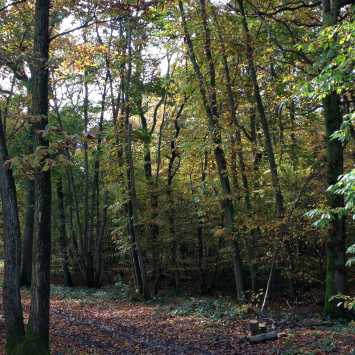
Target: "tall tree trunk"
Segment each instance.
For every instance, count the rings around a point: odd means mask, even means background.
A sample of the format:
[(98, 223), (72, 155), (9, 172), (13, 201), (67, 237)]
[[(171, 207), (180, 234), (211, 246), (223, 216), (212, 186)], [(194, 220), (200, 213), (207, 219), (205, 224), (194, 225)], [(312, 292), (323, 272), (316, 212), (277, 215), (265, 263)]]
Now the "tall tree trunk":
[[(324, 310), (327, 315), (336, 315), (336, 304), (330, 301), (331, 297), (339, 293), (343, 293), (345, 288), (345, 244), (346, 240), (345, 219), (344, 217), (335, 216), (330, 225), (328, 230), (327, 251), (327, 263), (325, 289), (325, 301)], [(323, 100), (323, 105), (325, 122), (326, 138), (327, 168), (327, 184), (332, 185), (336, 183), (339, 177), (343, 172), (343, 150), (342, 143), (338, 140), (331, 139), (332, 134), (336, 131), (340, 129), (343, 119), (340, 104), (340, 98), (338, 94), (334, 92), (327, 95)], [(340, 0), (323, 0), (323, 26), (332, 26), (337, 25), (340, 7)], [(345, 205), (342, 196), (341, 196), (328, 192), (327, 196), (329, 208), (341, 208)]]
[[(88, 252), (92, 259), (90, 267), (92, 268), (92, 285), (96, 287), (100, 287), (100, 280), (96, 277), (101, 274), (101, 271), (95, 269), (97, 264), (95, 260), (97, 248), (102, 249), (98, 242), (102, 243), (101, 232), (101, 226), (103, 222), (101, 219), (100, 208), (100, 175), (101, 163), (103, 130), (104, 118), (106, 103), (106, 99), (108, 79), (108, 75), (106, 75), (104, 86), (101, 99), (101, 106), (98, 131), (97, 136), (97, 147), (94, 156), (93, 176), (91, 189), (91, 212), (89, 218), (88, 239)], [(95, 214), (96, 216), (96, 223), (95, 220)]]
[(15, 182), (13, 176), (11, 166), (7, 166), (7, 162), (9, 158), (7, 149), (6, 140), (3, 128), (2, 117), (0, 117), (0, 184), (2, 205), (2, 209), (4, 224), (4, 253), (5, 257), (4, 274), (3, 299), (3, 303), (5, 319), (6, 337), (6, 346), (8, 352), (14, 346), (21, 341), (24, 335), (24, 327), (21, 300), (19, 283), (20, 269), (20, 243), (20, 229)]
[(130, 87), (132, 76), (132, 32), (130, 20), (128, 18), (127, 25), (127, 38), (128, 60), (128, 67), (125, 76), (123, 92), (124, 97), (123, 101), (122, 110), (124, 122), (124, 154), (126, 166), (127, 196), (126, 210), (127, 214), (127, 226), (129, 238), (132, 246), (132, 251), (133, 263), (135, 268), (135, 272), (140, 292), (146, 300), (150, 298), (150, 292), (147, 280), (144, 260), (140, 244), (140, 237), (137, 230), (138, 218), (136, 188), (132, 147), (132, 126), (129, 121), (130, 117)]
[(21, 265), (20, 286), (31, 287), (32, 269), (32, 254), (33, 244), (34, 222), (34, 214), (35, 194), (35, 190), (34, 181), (30, 179), (26, 181), (26, 198), (25, 223), (23, 235), (22, 246), (21, 261)]
[[(216, 85), (214, 62), (212, 57), (210, 31), (208, 25), (205, 0), (199, 0), (204, 32), (204, 50), (207, 62), (209, 77), (209, 83), (206, 89), (205, 80), (195, 54), (194, 47), (188, 28), (184, 9), (182, 1), (178, 1), (181, 14), (183, 28), (191, 62), (198, 80), (200, 92), (208, 119), (209, 125), (209, 130), (214, 147), (214, 153), (223, 195), (222, 206), (224, 213), (225, 220), (224, 224), (228, 233), (235, 238), (234, 212), (233, 202), (231, 196), (231, 191), (230, 182), (227, 170), (227, 164), (224, 151), (221, 133), (221, 129), (219, 125), (219, 115), (217, 106)], [(237, 294), (237, 299), (244, 300), (244, 293), (238, 241), (235, 239), (231, 244), (231, 255), (233, 263), (233, 268)]]
[(291, 99), (290, 104), (289, 110), (290, 114), (291, 131), (290, 136), (291, 139), (290, 156), (294, 170), (296, 170), (298, 166), (297, 144), (296, 133), (296, 118), (295, 103), (293, 99)]
[(73, 285), (71, 274), (69, 268), (69, 261), (67, 247), (66, 219), (65, 214), (64, 196), (63, 187), (63, 182), (61, 176), (57, 183), (57, 195), (58, 203), (59, 225), (59, 243), (61, 260), (64, 279), (64, 286), (68, 287), (72, 287)]
[(240, 10), (242, 17), (242, 22), (246, 41), (248, 65), (254, 91), (254, 97), (262, 128), (265, 142), (264, 142), (271, 172), (272, 184), (274, 193), (277, 215), (280, 219), (283, 217), (285, 212), (284, 205), (283, 196), (281, 191), (273, 145), (271, 137), (268, 119), (266, 116), (265, 108), (261, 97), (259, 84), (257, 78), (257, 73), (254, 61), (254, 51), (252, 45), (248, 24), (244, 8), (243, 0), (238, 0)]
[(95, 251), (95, 255), (94, 259), (95, 265), (95, 283), (99, 285), (101, 284), (102, 275), (103, 259), (102, 250), (103, 252), (103, 240), (106, 233), (107, 225), (107, 212), (109, 205), (109, 195), (108, 191), (104, 191), (104, 203), (101, 220), (100, 229), (98, 233), (99, 233), (97, 237)]
[[(243, 191), (246, 211), (250, 217), (252, 214), (252, 208), (249, 185), (244, 156), (242, 140), (240, 129), (240, 123), (236, 111), (237, 107), (235, 98), (233, 93), (233, 89), (229, 66), (223, 36), (214, 9), (213, 14), (217, 28), (217, 32), (221, 48), (222, 60), (226, 85), (228, 103), (231, 125), (234, 133), (232, 133), (232, 154), (238, 156), (239, 168), (242, 180)], [(247, 248), (249, 260), (249, 267), (252, 287), (254, 290), (255, 280), (255, 269), (253, 261), (254, 252), (253, 249), (253, 236), (252, 234), (250, 240), (247, 241)]]
[[(282, 241), (285, 234), (287, 226), (282, 222), (285, 214), (284, 200), (280, 184), (274, 150), (267, 116), (263, 101), (261, 96), (260, 89), (257, 77), (257, 71), (254, 59), (254, 50), (252, 46), (252, 41), (245, 12), (243, 0), (238, 0), (238, 2), (242, 18), (242, 22), (246, 43), (248, 65), (254, 92), (254, 97), (264, 137), (264, 144), (268, 159), (271, 174), (271, 178), (276, 208), (276, 212), (277, 216), (280, 220), (280, 226), (279, 233)], [(273, 259), (267, 286), (261, 311), (263, 311), (269, 294), (274, 266), (279, 247), (277, 240), (273, 244)], [(291, 278), (289, 279), (291, 284), (292, 284)]]
[(148, 129), (147, 121), (145, 116), (142, 111), (140, 115), (141, 119), (141, 124), (144, 136), (144, 170), (145, 176), (148, 186), (150, 198), (150, 207), (151, 213), (149, 227), (150, 236), (151, 240), (150, 242), (152, 249), (153, 273), (152, 278), (154, 286), (154, 291), (156, 294), (157, 290), (158, 282), (160, 277), (159, 272), (159, 256), (158, 249), (159, 227), (157, 220), (158, 216), (158, 208), (159, 204), (157, 190), (157, 184), (153, 181), (152, 166), (151, 152), (150, 145), (151, 135)]
[[(169, 227), (171, 242), (171, 258), (174, 270), (174, 283), (175, 291), (177, 291), (179, 287), (178, 247), (178, 242), (176, 230), (176, 212), (174, 196), (173, 187), (173, 180), (178, 170), (180, 163), (180, 159), (177, 147), (177, 140), (181, 131), (181, 127), (179, 123), (179, 119), (183, 110), (184, 102), (180, 107), (174, 120), (174, 128), (175, 130), (174, 135), (170, 143), (170, 154), (168, 167), (167, 188), (167, 192), (169, 204), (168, 218), (169, 222)], [(176, 167), (176, 161), (178, 162)]]
[(167, 188), (167, 195), (169, 206), (168, 214), (169, 232), (171, 241), (170, 242), (170, 246), (171, 260), (173, 268), (173, 272), (174, 284), (175, 292), (178, 292), (179, 286), (179, 279), (178, 254), (178, 243), (176, 231), (176, 214), (174, 197), (173, 193), (172, 180), (169, 180)]
[(129, 238), (132, 244), (132, 249), (134, 265), (139, 288), (140, 292), (146, 300), (150, 298), (150, 293), (147, 281), (144, 261), (140, 245), (140, 240), (137, 229), (138, 219), (136, 195), (135, 182), (135, 178), (133, 161), (131, 141), (132, 128), (126, 117), (126, 137), (125, 152), (127, 172), (127, 191), (128, 195), (127, 200), (127, 208), (128, 228)]
[[(204, 231), (204, 220), (203, 215), (205, 215), (201, 213), (201, 207), (199, 202), (197, 198), (195, 198), (196, 194), (196, 190), (193, 184), (192, 178), (190, 174), (190, 179), (191, 191), (197, 217), (198, 221), (197, 230), (198, 256), (198, 267), (200, 279), (200, 293), (203, 294), (207, 292), (207, 286), (205, 274), (205, 268), (204, 247), (204, 237), (203, 239)], [(202, 188), (204, 188), (206, 178), (207, 174), (206, 174), (208, 162), (208, 152), (205, 150), (204, 157), (202, 164), (201, 181)]]
[(48, 80), (49, 72), (48, 68), (49, 50), (49, 14), (50, 0), (36, 0), (35, 8), (34, 44), (32, 74), (32, 114), (37, 119), (33, 127), (37, 151), (42, 150), (43, 156), (40, 162), (40, 166), (36, 168), (35, 175), (35, 191), (36, 195), (35, 210), (35, 229), (33, 248), (32, 290), (31, 294), (32, 298), (30, 316), (28, 326), (30, 334), (37, 339), (39, 345), (41, 345), (45, 351), (49, 352), (49, 305), (50, 283), (50, 263), (51, 241), (51, 174), (49, 169), (43, 169), (45, 166), (45, 158), (48, 154), (48, 149), (49, 143), (44, 133), (47, 128), (48, 122)]
[[(85, 271), (85, 280), (87, 287), (94, 287), (94, 273), (93, 256), (91, 248), (91, 236), (92, 234), (90, 222), (93, 215), (94, 211), (89, 209), (89, 197), (90, 185), (89, 158), (87, 137), (89, 125), (89, 98), (88, 75), (87, 71), (85, 69), (84, 78), (84, 100), (83, 104), (84, 122), (84, 127), (85, 135), (83, 144), (84, 152), (84, 211), (84, 239), (83, 243), (84, 249)], [(86, 43), (86, 38), (84, 35), (84, 40)]]

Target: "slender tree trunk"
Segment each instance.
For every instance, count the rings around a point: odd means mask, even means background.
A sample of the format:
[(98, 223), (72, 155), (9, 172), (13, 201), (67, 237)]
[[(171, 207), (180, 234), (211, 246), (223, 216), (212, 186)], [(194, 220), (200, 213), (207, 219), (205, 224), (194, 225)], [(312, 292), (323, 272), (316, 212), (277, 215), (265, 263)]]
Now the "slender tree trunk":
[[(339, 293), (343, 293), (345, 289), (345, 245), (346, 239), (345, 218), (336, 216), (332, 221), (328, 230), (327, 253), (327, 262), (325, 290), (325, 312), (330, 315), (336, 313), (336, 305), (330, 301), (331, 297)], [(340, 129), (342, 122), (342, 115), (340, 111), (340, 99), (338, 95), (334, 93), (327, 96), (323, 101), (326, 131), (327, 153), (327, 184), (332, 185), (336, 183), (339, 177), (343, 172), (343, 150), (342, 143), (337, 140), (333, 140), (331, 137), (334, 132)], [(329, 208), (343, 208), (344, 202), (342, 196), (336, 195), (328, 192), (327, 196)]]
[[(254, 92), (254, 97), (262, 128), (264, 137), (264, 144), (268, 159), (271, 175), (271, 180), (273, 189), (276, 208), (276, 213), (281, 222), (280, 229), (279, 229), (281, 240), (286, 233), (287, 226), (282, 221), (284, 217), (285, 213), (284, 201), (279, 179), (276, 160), (268, 120), (263, 102), (257, 77), (257, 72), (254, 60), (254, 52), (246, 15), (243, 0), (238, 0), (238, 2), (242, 18), (242, 23), (246, 42), (248, 65)], [(279, 246), (276, 240), (273, 246), (273, 265), (278, 252)], [(270, 291), (270, 287), (267, 287), (265, 292), (262, 310), (263, 311)], [(272, 265), (270, 272), (268, 284), (271, 282), (274, 268)], [(289, 279), (291, 284), (293, 282)]]
[(22, 242), (21, 265), (20, 286), (31, 287), (32, 269), (32, 254), (33, 244), (34, 222), (34, 214), (35, 194), (35, 190), (34, 181), (30, 179), (26, 181), (26, 202), (25, 219), (25, 223)]
[(141, 124), (144, 136), (144, 168), (145, 178), (147, 182), (149, 191), (150, 199), (150, 208), (151, 214), (150, 218), (149, 229), (151, 241), (152, 253), (153, 269), (153, 273), (152, 278), (154, 286), (154, 291), (156, 294), (157, 290), (158, 282), (160, 277), (159, 272), (159, 254), (158, 250), (159, 226), (157, 221), (158, 215), (158, 208), (159, 204), (157, 191), (157, 185), (153, 179), (152, 168), (152, 164), (150, 144), (151, 135), (148, 129), (147, 121), (145, 116), (142, 111), (140, 115), (141, 119)]
[[(42, 346), (44, 351), (49, 352), (49, 309), (50, 275), (51, 231), (51, 175), (48, 169), (44, 170), (45, 162), (45, 158), (41, 158), (40, 166), (36, 168), (35, 177), (35, 191), (36, 195), (35, 214), (36, 230), (34, 235), (33, 254), (32, 289), (31, 294), (32, 298), (30, 316), (28, 326), (30, 334), (37, 339), (38, 344)], [(32, 113), (37, 120), (33, 127), (35, 138), (36, 148), (43, 151), (44, 156), (48, 156), (48, 141), (44, 134), (48, 124), (48, 82), (49, 34), (49, 14), (50, 0), (36, 0), (35, 9), (34, 45), (32, 75)]]
[[(168, 218), (169, 222), (169, 226), (171, 241), (171, 258), (174, 270), (174, 282), (175, 290), (177, 291), (179, 287), (179, 277), (178, 254), (178, 242), (176, 230), (176, 212), (174, 196), (173, 187), (173, 180), (178, 170), (180, 163), (180, 159), (177, 147), (177, 140), (179, 136), (181, 129), (179, 122), (179, 118), (182, 112), (184, 105), (184, 103), (180, 108), (178, 113), (174, 120), (174, 127), (175, 129), (174, 136), (170, 143), (170, 153), (168, 169), (167, 188), (167, 192), (169, 204)], [(176, 161), (178, 162), (176, 167)]]
[[(324, 309), (327, 315), (332, 315), (336, 314), (336, 304), (330, 301), (331, 297), (339, 293), (343, 293), (345, 289), (345, 245), (346, 239), (345, 218), (336, 216), (332, 221), (328, 230), (327, 253), (327, 262), (325, 292), (325, 304)], [(336, 183), (338, 178), (343, 172), (343, 150), (342, 143), (338, 140), (331, 139), (332, 134), (340, 129), (343, 119), (340, 104), (340, 96), (334, 92), (326, 96), (323, 101), (324, 117), (325, 117), (327, 164), (327, 184), (332, 185)], [(340, 1), (323, 0), (323, 26), (332, 26), (337, 25), (340, 7)], [(327, 195), (329, 208), (343, 208), (344, 202), (342, 196), (336, 195), (329, 192)]]
[(95, 265), (95, 279), (96, 284), (101, 284), (102, 274), (103, 260), (102, 256), (103, 244), (103, 240), (106, 233), (107, 227), (107, 212), (109, 205), (109, 195), (108, 191), (105, 191), (104, 196), (104, 206), (103, 208), (101, 221), (99, 234), (97, 238), (97, 241), (95, 249), (95, 259), (94, 257)]
[[(200, 204), (195, 200), (196, 190), (193, 184), (192, 178), (190, 174), (190, 180), (192, 197), (194, 202), (196, 213), (198, 220), (197, 231), (198, 253), (198, 267), (200, 279), (200, 293), (203, 294), (207, 292), (207, 286), (205, 274), (204, 241), (203, 235), (204, 233), (204, 219), (202, 214), (200, 211)], [(208, 154), (206, 151), (204, 155), (204, 160), (202, 164), (201, 183), (203, 187), (206, 179), (206, 173), (208, 162)]]
[(235, 238), (234, 213), (233, 202), (231, 196), (231, 191), (230, 182), (227, 170), (227, 164), (224, 151), (221, 133), (221, 129), (219, 125), (219, 115), (217, 106), (216, 85), (214, 62), (212, 57), (211, 46), (210, 31), (208, 25), (205, 0), (200, 0), (200, 8), (204, 31), (204, 48), (209, 74), (209, 84), (206, 89), (205, 79), (203, 75), (195, 54), (194, 47), (188, 28), (184, 9), (182, 1), (178, 1), (181, 14), (183, 27), (190, 58), (199, 83), (199, 87), (204, 106), (209, 123), (209, 130), (214, 147), (215, 160), (217, 165), (219, 177), (223, 195), (222, 206), (224, 212), (225, 220), (224, 224), (228, 233), (235, 239), (231, 244), (231, 255), (233, 263), (233, 268), (238, 300), (244, 300), (244, 293), (243, 284), (238, 242)]
[[(101, 109), (99, 121), (99, 127), (97, 137), (97, 146), (94, 158), (93, 176), (91, 188), (91, 211), (89, 216), (88, 239), (88, 253), (90, 256), (90, 267), (92, 271), (91, 280), (91, 284), (95, 287), (100, 287), (100, 280), (96, 277), (101, 274), (101, 271), (95, 269), (97, 264), (95, 260), (98, 247), (102, 251), (101, 245), (98, 245), (98, 241), (102, 242), (102, 239), (100, 235), (102, 222), (100, 216), (100, 174), (101, 164), (103, 129), (105, 108), (106, 106), (106, 97), (107, 91), (108, 75), (106, 75), (104, 87), (101, 99)], [(95, 219), (95, 213), (96, 215), (96, 222)]]
[[(135, 178), (131, 142), (131, 131), (132, 129), (130, 123), (126, 122), (126, 136), (125, 153), (127, 168), (127, 191), (128, 195), (127, 202), (127, 208), (128, 228), (129, 238), (132, 244), (133, 259), (139, 288), (140, 292), (146, 300), (150, 298), (150, 294), (146, 276), (146, 271), (140, 244), (139, 236), (137, 232), (138, 217), (136, 201)], [(128, 116), (126, 120), (128, 122)]]
[(243, 26), (246, 42), (248, 62), (249, 69), (254, 91), (254, 97), (264, 135), (265, 142), (264, 142), (271, 172), (272, 184), (275, 198), (277, 217), (282, 218), (285, 212), (284, 207), (283, 196), (281, 191), (273, 145), (270, 132), (268, 118), (267, 120), (265, 109), (260, 92), (259, 84), (257, 78), (257, 73), (254, 61), (254, 52), (251, 43), (251, 39), (244, 7), (243, 0), (238, 0), (241, 13)]
[(69, 261), (67, 247), (66, 219), (65, 214), (64, 196), (63, 189), (63, 185), (62, 178), (59, 178), (59, 181), (57, 183), (57, 195), (58, 203), (59, 225), (59, 241), (60, 251), (64, 281), (64, 286), (68, 287), (72, 287), (73, 285), (71, 274), (69, 268)]
[[(242, 182), (246, 213), (250, 216), (253, 214), (252, 208), (248, 178), (246, 172), (246, 168), (243, 149), (242, 139), (240, 129), (240, 125), (238, 117), (236, 113), (236, 103), (233, 92), (231, 76), (224, 43), (224, 39), (221, 30), (219, 26), (217, 16), (213, 10), (214, 19), (217, 26), (217, 32), (221, 48), (222, 60), (226, 85), (230, 118), (234, 133), (232, 133), (232, 154), (238, 156), (239, 168)], [(249, 260), (249, 267), (252, 287), (254, 290), (255, 280), (255, 269), (253, 261), (254, 252), (253, 251), (253, 235), (251, 235), (251, 240), (247, 242), (247, 248)], [(236, 174), (237, 166), (235, 166), (233, 173)]]
[(138, 282), (139, 290), (145, 299), (150, 299), (150, 292), (146, 276), (146, 270), (140, 243), (140, 237), (137, 230), (138, 218), (136, 188), (132, 147), (132, 126), (129, 121), (130, 115), (130, 87), (132, 76), (132, 33), (130, 20), (128, 20), (127, 27), (128, 66), (125, 78), (123, 94), (124, 96), (122, 110), (124, 121), (124, 128), (125, 132), (124, 139), (124, 154), (126, 166), (127, 190), (127, 201), (126, 205), (128, 234), (132, 245), (132, 254), (136, 277)]
[(11, 167), (6, 164), (9, 158), (7, 149), (6, 140), (3, 128), (2, 117), (0, 117), (0, 184), (2, 205), (2, 209), (4, 225), (4, 254), (5, 258), (4, 273), (3, 300), (3, 304), (5, 319), (7, 353), (18, 343), (21, 342), (24, 335), (24, 327), (21, 300), (19, 283), (20, 269), (20, 247), (21, 243), (20, 238), (20, 226), (19, 222), (17, 200), (15, 183)]
[(293, 167), (296, 170), (298, 166), (297, 144), (296, 133), (296, 119), (295, 104), (293, 99), (291, 99), (290, 105), (289, 109), (290, 113), (291, 133), (290, 134), (291, 142), (290, 155)]
[(176, 293), (178, 290), (180, 285), (179, 280), (178, 252), (178, 242), (176, 232), (176, 218), (175, 203), (173, 194), (172, 181), (169, 181), (167, 188), (167, 194), (169, 206), (168, 216), (169, 230), (170, 237), (171, 241), (170, 244), (171, 260), (173, 268), (174, 287)]
[[(85, 71), (84, 76), (84, 100), (83, 104), (84, 122), (84, 127), (85, 135), (83, 144), (84, 152), (84, 197), (84, 243), (83, 241), (84, 248), (85, 270), (85, 279), (87, 287), (95, 287), (94, 282), (94, 273), (93, 256), (91, 248), (91, 238), (92, 234), (90, 221), (94, 213), (95, 212), (89, 209), (89, 196), (90, 186), (89, 157), (87, 137), (89, 125), (89, 98), (88, 75), (87, 71)], [(84, 41), (86, 41), (86, 37), (84, 35)]]

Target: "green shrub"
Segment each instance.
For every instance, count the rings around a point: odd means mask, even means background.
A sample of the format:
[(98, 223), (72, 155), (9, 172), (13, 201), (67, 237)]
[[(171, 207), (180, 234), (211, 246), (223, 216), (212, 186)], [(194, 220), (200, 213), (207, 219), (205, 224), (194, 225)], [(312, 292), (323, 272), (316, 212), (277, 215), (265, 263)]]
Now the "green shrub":
[(62, 299), (66, 299), (86, 301), (94, 301), (98, 299), (103, 300), (134, 300), (134, 298), (137, 298), (134, 291), (126, 284), (122, 281), (118, 280), (113, 287), (101, 288), (102, 289), (82, 288), (71, 287), (55, 286), (51, 286), (51, 294)]
[(218, 300), (208, 299), (195, 299), (193, 298), (189, 301), (181, 304), (171, 311), (170, 314), (176, 316), (184, 316), (193, 315), (201, 317), (208, 318), (213, 320), (230, 319), (234, 319), (243, 317), (249, 310), (249, 306), (245, 305), (239, 305), (224, 299), (223, 300), (217, 299)]

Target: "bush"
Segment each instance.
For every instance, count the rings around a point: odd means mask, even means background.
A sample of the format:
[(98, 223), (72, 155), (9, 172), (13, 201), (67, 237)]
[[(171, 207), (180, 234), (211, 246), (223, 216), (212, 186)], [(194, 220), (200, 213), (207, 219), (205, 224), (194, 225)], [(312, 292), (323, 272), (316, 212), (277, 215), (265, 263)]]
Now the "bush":
[(193, 315), (201, 317), (208, 318), (213, 320), (232, 319), (240, 318), (244, 316), (249, 310), (249, 305), (239, 305), (229, 301), (223, 300), (212, 300), (204, 299), (200, 300), (192, 298), (189, 302), (184, 303), (178, 306), (170, 312), (171, 315), (178, 316), (184, 316)]
[(70, 299), (77, 300), (94, 301), (99, 299), (102, 300), (135, 300), (137, 297), (136, 293), (126, 284), (122, 280), (118, 280), (113, 287), (101, 288), (102, 289), (84, 288), (67, 287), (59, 286), (51, 286), (51, 294), (62, 299)]

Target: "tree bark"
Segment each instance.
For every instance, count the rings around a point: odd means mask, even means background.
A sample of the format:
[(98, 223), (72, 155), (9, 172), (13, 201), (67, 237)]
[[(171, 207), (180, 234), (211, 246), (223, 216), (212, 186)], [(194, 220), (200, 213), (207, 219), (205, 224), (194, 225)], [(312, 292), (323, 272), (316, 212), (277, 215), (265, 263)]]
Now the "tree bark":
[[(336, 315), (337, 311), (336, 303), (330, 301), (331, 297), (339, 293), (343, 293), (345, 289), (345, 244), (346, 240), (345, 219), (344, 217), (335, 216), (330, 225), (328, 230), (327, 251), (327, 261), (325, 291), (325, 301), (324, 310), (327, 315)], [(325, 122), (326, 138), (327, 170), (327, 184), (332, 185), (336, 183), (339, 177), (343, 172), (343, 147), (341, 142), (331, 138), (332, 134), (340, 129), (343, 119), (340, 104), (340, 98), (338, 94), (334, 92), (327, 95), (323, 100), (323, 105)], [(339, 0), (322, 0), (323, 14), (323, 27), (332, 26), (337, 25), (341, 4)], [(327, 197), (329, 207), (333, 209), (345, 207), (343, 197), (332, 193), (328, 192)]]
[(32, 254), (33, 244), (34, 222), (34, 214), (35, 194), (35, 190), (34, 181), (30, 179), (26, 181), (26, 202), (25, 219), (25, 223), (23, 235), (22, 247), (21, 260), (21, 265), (20, 286), (31, 287), (32, 269)]
[(62, 268), (64, 279), (64, 287), (72, 287), (73, 285), (71, 274), (69, 268), (69, 261), (67, 247), (66, 219), (65, 214), (64, 195), (62, 178), (60, 177), (57, 183), (57, 195), (58, 203), (59, 225), (59, 243), (61, 260), (62, 264)]
[(295, 103), (293, 99), (291, 99), (290, 104), (289, 110), (290, 114), (291, 131), (290, 136), (291, 139), (290, 156), (294, 170), (296, 170), (298, 166), (297, 144), (296, 131), (296, 118)]
[[(85, 134), (83, 144), (84, 154), (84, 222), (83, 250), (84, 254), (83, 258), (85, 261), (85, 281), (87, 287), (95, 287), (94, 280), (94, 274), (93, 255), (91, 249), (91, 238), (92, 234), (90, 222), (94, 212), (95, 211), (89, 210), (89, 200), (90, 182), (89, 159), (87, 136), (88, 132), (89, 124), (89, 98), (88, 75), (87, 70), (85, 70), (84, 75), (84, 99), (83, 103), (84, 123), (84, 130)], [(86, 37), (84, 34), (84, 40), (86, 43)]]
[(48, 123), (48, 82), (49, 72), (48, 68), (49, 50), (49, 14), (50, 0), (36, 0), (35, 9), (34, 43), (32, 73), (32, 114), (36, 118), (36, 122), (33, 127), (37, 151), (43, 152), (39, 165), (36, 169), (35, 174), (35, 191), (36, 195), (35, 210), (35, 230), (33, 246), (32, 297), (30, 316), (28, 324), (28, 328), (30, 335), (37, 339), (38, 344), (49, 353), (49, 305), (50, 283), (50, 263), (51, 241), (51, 175), (49, 167), (45, 165), (48, 154), (49, 143), (45, 135)]
[(5, 135), (3, 130), (2, 117), (0, 117), (0, 184), (2, 205), (2, 209), (4, 225), (4, 254), (5, 258), (4, 273), (3, 300), (6, 334), (6, 346), (8, 350), (21, 341), (24, 335), (24, 327), (21, 300), (19, 283), (20, 269), (20, 226), (19, 222), (17, 200), (15, 183), (11, 167), (7, 165), (9, 159)]
[(167, 192), (169, 204), (168, 218), (169, 222), (169, 227), (171, 242), (171, 258), (174, 270), (174, 285), (176, 292), (179, 287), (178, 244), (178, 240), (176, 230), (176, 211), (173, 188), (173, 180), (178, 170), (180, 163), (180, 159), (177, 147), (177, 140), (179, 136), (181, 129), (179, 119), (183, 111), (184, 103), (183, 103), (178, 111), (177, 115), (174, 119), (174, 135), (170, 143), (170, 154), (168, 168), (167, 188)]

